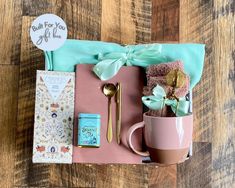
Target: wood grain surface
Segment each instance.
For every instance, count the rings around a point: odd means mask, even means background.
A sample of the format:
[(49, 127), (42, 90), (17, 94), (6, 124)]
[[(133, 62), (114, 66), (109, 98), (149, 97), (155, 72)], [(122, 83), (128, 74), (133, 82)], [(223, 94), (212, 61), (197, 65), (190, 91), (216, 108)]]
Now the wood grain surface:
[(1, 23), (0, 30), (0, 34), (1, 32), (0, 39), (0, 53), (1, 61), (0, 59), (1, 64), (19, 64), (20, 56), (20, 42), (21, 31), (20, 33), (21, 28), (21, 24), (22, 16), (21, 18), (22, 13), (21, 6), (21, 1), (7, 0), (1, 0), (0, 3), (0, 25)]
[[(235, 21), (235, 4), (234, 0), (124, 0), (70, 0), (66, 1), (60, 0), (0, 0), (0, 56), (0, 152), (0, 188), (25, 187), (113, 187), (117, 188), (122, 187), (158, 187), (168, 188), (177, 187), (235, 187), (235, 149), (234, 145), (235, 127)], [(67, 24), (69, 38), (116, 42), (124, 44), (147, 43), (158, 41), (165, 42), (197, 42), (206, 44), (206, 53), (205, 64), (202, 79), (193, 91), (194, 131), (193, 157), (182, 164), (165, 167), (158, 167), (152, 164), (134, 165), (100, 165), (78, 164), (67, 165), (53, 164), (49, 165), (32, 163), (32, 154), (33, 132), (36, 69), (44, 69), (44, 60), (43, 53), (34, 46), (30, 40), (28, 32), (32, 21), (38, 16), (45, 13), (54, 13), (63, 18)]]
[(175, 0), (153, 0), (152, 15), (152, 31), (151, 35), (152, 41), (163, 42), (167, 42), (171, 41), (174, 42), (178, 42), (179, 40), (179, 5), (180, 7), (179, 1)]
[(1, 88), (0, 91), (0, 135), (1, 133), (0, 142), (0, 149), (1, 153), (0, 158), (0, 187), (13, 187), (14, 185), (13, 179), (14, 175), (14, 165), (15, 161), (14, 157), (15, 149), (15, 132), (17, 120), (17, 100), (18, 82), (19, 70), (18, 66), (1, 65), (0, 72), (0, 84)]
[(217, 81), (213, 83), (215, 84), (213, 90), (215, 99), (214, 102), (214, 114), (216, 114), (215, 119), (215, 124), (213, 124), (212, 141), (213, 145), (212, 152), (212, 164), (213, 170), (212, 181), (214, 187), (235, 187), (235, 115), (235, 15), (235, 1), (229, 0), (223, 1), (221, 2), (217, 0), (214, 3), (213, 17), (214, 21), (213, 29), (214, 37), (213, 51), (214, 73)]
[(116, 0), (102, 0), (102, 15), (101, 20), (102, 18), (101, 29), (101, 40), (103, 41), (116, 42), (124, 44), (146, 43), (151, 41), (151, 20), (152, 4), (151, 0), (138, 1)]

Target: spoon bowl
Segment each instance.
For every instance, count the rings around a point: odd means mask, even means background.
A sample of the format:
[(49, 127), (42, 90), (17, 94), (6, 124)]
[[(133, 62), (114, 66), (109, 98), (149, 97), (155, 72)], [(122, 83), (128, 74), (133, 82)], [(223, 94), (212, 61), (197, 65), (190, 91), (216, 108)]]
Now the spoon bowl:
[(115, 95), (117, 91), (117, 87), (113, 84), (112, 83), (108, 83), (104, 85), (103, 90), (104, 95), (109, 98), (114, 96)]

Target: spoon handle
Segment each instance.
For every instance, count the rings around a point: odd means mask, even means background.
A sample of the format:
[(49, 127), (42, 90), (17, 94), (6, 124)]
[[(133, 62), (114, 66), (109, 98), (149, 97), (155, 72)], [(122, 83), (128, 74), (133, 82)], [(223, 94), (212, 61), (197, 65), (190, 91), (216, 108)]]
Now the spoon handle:
[(112, 113), (111, 108), (111, 98), (109, 98), (108, 101), (108, 126), (107, 135), (107, 139), (109, 143), (112, 141), (112, 115), (111, 111)]

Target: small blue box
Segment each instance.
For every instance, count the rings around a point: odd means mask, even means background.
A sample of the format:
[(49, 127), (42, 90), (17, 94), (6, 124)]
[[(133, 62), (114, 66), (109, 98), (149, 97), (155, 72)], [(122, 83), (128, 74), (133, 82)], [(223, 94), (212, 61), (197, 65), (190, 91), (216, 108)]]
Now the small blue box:
[(80, 113), (78, 117), (78, 146), (85, 147), (99, 147), (100, 145), (100, 116), (99, 114), (81, 113)]

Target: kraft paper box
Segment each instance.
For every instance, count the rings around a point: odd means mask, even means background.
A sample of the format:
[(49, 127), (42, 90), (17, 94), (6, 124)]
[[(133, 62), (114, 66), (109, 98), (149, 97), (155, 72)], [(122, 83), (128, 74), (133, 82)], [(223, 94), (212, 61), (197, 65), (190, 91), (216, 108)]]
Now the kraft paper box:
[(35, 106), (34, 134), (33, 151), (33, 163), (72, 163), (72, 155), (73, 151), (72, 142), (73, 129), (74, 109), (74, 91), (75, 73), (62, 72), (42, 71), (37, 71)]

